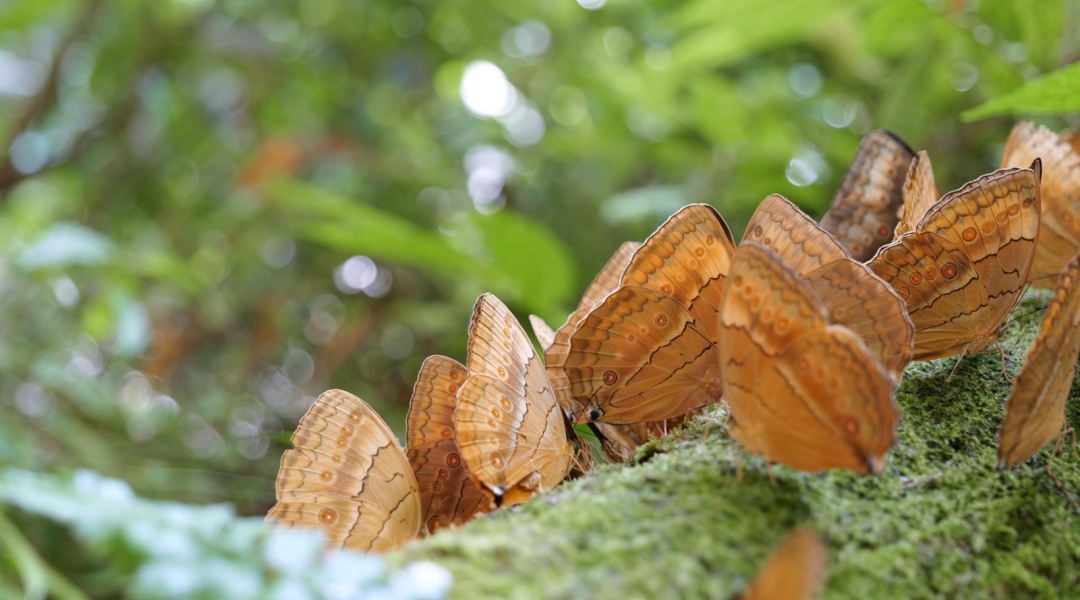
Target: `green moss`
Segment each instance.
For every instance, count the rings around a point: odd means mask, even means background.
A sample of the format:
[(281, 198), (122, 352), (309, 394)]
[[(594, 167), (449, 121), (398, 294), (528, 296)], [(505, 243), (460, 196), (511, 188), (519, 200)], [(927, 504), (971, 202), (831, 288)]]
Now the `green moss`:
[[(1051, 448), (1044, 449), (1029, 463), (1004, 472), (996, 472), (996, 434), (1011, 385), (1002, 375), (1000, 354), (993, 352), (965, 358), (950, 380), (954, 359), (910, 365), (896, 399), (905, 414), (884, 475), (866, 478), (840, 470), (816, 476), (773, 465), (774, 487), (763, 460), (744, 454), (722, 428), (722, 414), (708, 415), (638, 451), (638, 464), (603, 466), (522, 506), (480, 517), (464, 527), (415, 542), (395, 555), (394, 560), (430, 559), (449, 568), (455, 576), (454, 598), (579, 598), (730, 597), (739, 592), (767, 555), (793, 526), (806, 522), (816, 527), (828, 541), (830, 562), (824, 598), (895, 598), (1080, 597), (1080, 517), (1045, 470)], [(1003, 345), (1013, 360), (1008, 369), (1014, 376), (1026, 348), (1038, 330), (1045, 293), (1026, 300), (1016, 314), (1030, 313), (1014, 322)], [(1052, 467), (1071, 497), (1080, 496), (1080, 463), (1071, 451), (1060, 450)], [(1069, 423), (1080, 426), (1080, 403), (1071, 402)]]

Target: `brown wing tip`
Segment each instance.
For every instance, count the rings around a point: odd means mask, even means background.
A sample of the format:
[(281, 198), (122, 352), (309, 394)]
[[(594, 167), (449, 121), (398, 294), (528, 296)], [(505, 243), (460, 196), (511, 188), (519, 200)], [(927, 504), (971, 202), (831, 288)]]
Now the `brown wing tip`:
[(886, 136), (896, 143), (910, 155), (913, 156), (917, 153), (897, 134), (887, 129), (881, 129), (873, 132), (866, 137), (877, 134)]
[(1035, 174), (1037, 179), (1041, 184), (1042, 176), (1042, 163), (1041, 158), (1035, 158), (1030, 167), (1029, 167)]

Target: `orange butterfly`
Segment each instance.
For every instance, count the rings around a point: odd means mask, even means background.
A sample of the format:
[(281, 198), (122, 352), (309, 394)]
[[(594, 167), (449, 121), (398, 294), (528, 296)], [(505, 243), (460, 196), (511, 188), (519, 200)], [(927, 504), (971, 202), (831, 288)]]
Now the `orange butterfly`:
[(1023, 367), (1015, 382), (1010, 396), (1005, 405), (1005, 417), (999, 432), (999, 468), (1004, 468), (1027, 460), (1040, 448), (1060, 434), (1066, 422), (1065, 409), (1080, 352), (1080, 291), (1076, 287), (1080, 278), (1080, 255), (1075, 255), (1059, 275), (1054, 295), (1045, 313), (1037, 339), (1028, 350)]
[(824, 581), (827, 562), (826, 549), (819, 535), (808, 526), (796, 530), (787, 536), (781, 545), (760, 568), (745, 592), (740, 596), (741, 600), (810, 600), (817, 598)]
[(914, 359), (925, 360), (978, 352), (1000, 338), (1000, 327), (1019, 298), (1033, 260), (1039, 231), (1039, 195), (1040, 163), (1037, 159), (1031, 168), (1010, 168), (985, 175), (940, 199), (916, 224), (915, 230), (904, 234), (880, 250), (867, 265), (906, 301), (908, 313), (915, 328)]
[[(575, 462), (574, 435), (558, 402), (544, 369), (527, 335), (507, 307), (492, 294), (482, 294), (477, 301), (470, 326), (467, 364), (469, 375), (458, 392), (458, 404), (453, 416), (458, 445), (470, 474), (493, 499), (496, 505), (507, 505), (525, 501), (535, 492), (552, 488), (566, 478)], [(588, 459), (583, 452), (577, 455), (577, 462)]]
[(1027, 280), (1036, 287), (1050, 287), (1069, 259), (1080, 251), (1080, 151), (1077, 137), (1071, 131), (1058, 134), (1043, 127), (1036, 129), (1032, 123), (1019, 123), (1014, 128), (1006, 144), (1001, 163), (1002, 167), (1025, 166), (1040, 158), (1045, 167), (1041, 183), (1041, 223), (1034, 260)]
[(870, 258), (878, 248), (892, 240), (898, 211), (903, 203), (903, 185), (914, 153), (899, 137), (889, 131), (877, 130), (864, 137), (828, 211), (821, 220), (821, 227), (835, 236), (857, 261), (862, 262)]
[(667, 420), (716, 402), (722, 393), (716, 341), (719, 335), (718, 307), (734, 246), (729, 229), (714, 208), (701, 204), (686, 206), (671, 217), (637, 250), (620, 278), (619, 285), (581, 320), (572, 334), (564, 368), (573, 395), (588, 408), (587, 417), (593, 421), (624, 424)]
[(420, 529), (422, 512), (418, 485), (405, 454), (393, 433), (371, 407), (355, 396), (340, 390), (331, 390), (321, 394), (301, 420), (292, 438), (293, 448), (284, 453), (276, 483), (277, 502), (266, 518), (282, 525), (317, 529), (327, 534), (329, 546), (376, 552), (392, 549), (415, 537)]
[(931, 162), (928, 155), (925, 151), (919, 151), (912, 161), (904, 182), (903, 194), (904, 200), (894, 234), (894, 239), (910, 231), (914, 231), (918, 222), (933, 206), (941, 198), (941, 193), (936, 182)]
[(484, 512), (490, 508), (490, 501), (483, 493), (480, 487), (470, 476), (462, 460), (456, 439), (453, 419), (457, 401), (456, 395), (468, 375), (467, 369), (458, 362), (443, 356), (430, 356), (422, 364), (412, 396), (407, 419), (407, 456), (418, 484), (424, 525), (429, 534), (449, 525), (459, 525), (469, 520), (478, 512)]
[(770, 249), (754, 241), (743, 241), (735, 255), (723, 299), (721, 315), (723, 330), (719, 345), (722, 372), (731, 419), (730, 431), (749, 451), (798, 469), (812, 472), (841, 467), (861, 473), (879, 473), (884, 465), (884, 455), (894, 442), (899, 413), (891, 398), (897, 385), (860, 336), (847, 327), (832, 323), (827, 308), (811, 286)]

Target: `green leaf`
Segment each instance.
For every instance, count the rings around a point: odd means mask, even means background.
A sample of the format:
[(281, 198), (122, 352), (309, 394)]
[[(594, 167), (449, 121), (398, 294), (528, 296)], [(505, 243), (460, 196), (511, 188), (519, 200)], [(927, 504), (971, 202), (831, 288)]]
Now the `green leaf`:
[(487, 284), (510, 300), (518, 302), (530, 311), (542, 314), (556, 313), (570, 293), (575, 275), (575, 268), (572, 257), (566, 246), (543, 226), (506, 210), (490, 215), (477, 215), (472, 220), (490, 260), (490, 273), (479, 272)]
[(279, 180), (269, 187), (271, 197), (277, 205), (308, 220), (298, 227), (297, 234), (301, 237), (345, 252), (363, 254), (375, 259), (428, 269), (436, 272), (453, 274), (464, 271), (470, 262), (469, 258), (448, 244), (439, 232), (425, 229), (395, 215), (369, 206), (329, 190), (294, 180)]
[(620, 193), (605, 199), (600, 208), (600, 213), (605, 222), (618, 225), (649, 220), (663, 219), (672, 214), (687, 203), (685, 192), (681, 186), (649, 186)]
[(840, 0), (795, 0), (788, 2), (762, 2), (758, 0), (731, 0), (720, 3), (709, 0), (698, 0), (687, 5), (669, 19), (669, 25), (678, 30), (695, 29), (692, 33), (681, 35), (678, 43), (671, 48), (671, 70), (709, 68), (733, 64), (751, 54), (797, 41), (832, 16), (857, 4)]
[(1080, 112), (1080, 61), (1047, 74), (1040, 78), (1029, 82), (1016, 90), (990, 100), (979, 106), (962, 113), (961, 118), (965, 121), (972, 121), (996, 115), (1022, 113), (1029, 114), (1052, 115), (1076, 112)]

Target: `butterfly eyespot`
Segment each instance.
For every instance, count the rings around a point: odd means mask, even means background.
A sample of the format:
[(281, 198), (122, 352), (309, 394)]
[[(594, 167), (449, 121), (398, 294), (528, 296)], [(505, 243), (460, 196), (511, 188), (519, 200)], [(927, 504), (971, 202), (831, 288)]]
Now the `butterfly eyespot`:
[(494, 420), (490, 418), (486, 419), (486, 423), (489, 427), (493, 429), (497, 428), (497, 422)]
[(443, 485), (442, 481), (437, 480), (433, 483), (432, 487), (433, 491), (437, 492), (441, 492), (444, 486)]
[(453, 428), (449, 427), (444, 427), (439, 430), (439, 436), (444, 439), (448, 439), (453, 437)]
[(456, 384), (450, 384), (447, 388), (448, 392), (452, 395), (456, 394), (459, 388), (460, 387)]
[(763, 228), (760, 226), (756, 226), (753, 231), (753, 237), (758, 238), (762, 236), (763, 234)]
[(851, 247), (852, 254), (857, 254), (861, 253), (863, 249), (862, 245), (856, 242), (852, 242)]
[(703, 257), (706, 253), (704, 248), (698, 247), (699, 248), (695, 249), (694, 254), (699, 257)]
[(1033, 198), (1028, 197), (1030, 198), (1025, 198), (1022, 202), (1022, 206), (1025, 208), (1029, 208), (1034, 202)]
[(461, 460), (459, 455), (455, 453), (451, 453), (447, 455), (446, 462), (449, 467), (453, 468), (457, 468), (461, 464)]
[(507, 372), (504, 367), (499, 366), (496, 371), (499, 376), (499, 377), (503, 378), (507, 377)]
[(501, 411), (497, 408), (492, 408), (490, 411), (491, 416), (496, 419), (501, 419), (502, 415)]
[(1009, 217), (1008, 213), (1006, 212), (1002, 212), (997, 214), (996, 218), (999, 223), (1003, 223), (1007, 221)]
[(693, 259), (689, 259), (687, 262), (687, 266), (692, 270), (696, 270), (698, 268), (700, 263), (697, 260)]
[(333, 478), (333, 474), (330, 470), (325, 470), (320, 473), (320, 479), (326, 482), (330, 482)]
[(324, 508), (319, 511), (318, 518), (320, 523), (327, 526), (332, 525), (337, 521), (338, 517), (337, 512), (330, 508)]
[(767, 246), (772, 246), (772, 239), (768, 237), (764, 237), (766, 238), (763, 238), (763, 243)]
[(338, 439), (337, 437), (336, 443), (338, 447), (344, 448), (348, 446), (348, 442), (347, 438), (343, 437), (339, 437)]
[(508, 350), (511, 348), (511, 345), (509, 341), (504, 340), (503, 345), (504, 348)]
[(337, 463), (343, 462), (342, 461), (342, 457), (343, 456), (338, 453), (335, 452), (330, 454), (330, 458), (332, 462)]
[(588, 416), (589, 419), (594, 421), (600, 418), (605, 412), (597, 406), (592, 406), (589, 411)]
[(839, 384), (838, 380), (834, 379), (830, 379), (828, 382), (828, 386), (830, 390), (835, 390), (839, 388)]
[(859, 424), (857, 420), (853, 418), (849, 418), (844, 421), (843, 427), (845, 432), (850, 436), (854, 436), (858, 434), (859, 430)]
[(910, 291), (907, 287), (902, 287), (896, 291), (901, 298), (907, 300), (910, 295)]
[(513, 405), (509, 398), (505, 396), (501, 396), (499, 400), (500, 404), (503, 408), (503, 409), (508, 411), (512, 409)]
[(825, 373), (824, 369), (819, 367), (814, 373), (817, 379), (822, 379), (825, 377)]
[(773, 313), (771, 309), (769, 308), (765, 308), (762, 312), (761, 314), (762, 318), (766, 321), (770, 321), (773, 317)]
[(801, 371), (805, 372), (809, 370), (810, 364), (808, 360), (804, 358), (802, 358), (797, 361), (797, 368)]
[(941, 270), (941, 274), (947, 279), (952, 279), (957, 275), (958, 271), (957, 267), (952, 263), (948, 263), (943, 266)]
[(341, 427), (341, 432), (342, 436), (347, 437), (351, 437), (355, 432), (355, 428), (351, 425), (347, 424)]
[(1063, 211), (1061, 218), (1065, 223), (1071, 223), (1073, 220), (1073, 215), (1068, 211)]
[(501, 357), (504, 363), (509, 364), (511, 363), (511, 359), (509, 355), (505, 354), (504, 353)]
[(663, 327), (668, 324), (668, 320), (667, 316), (663, 314), (658, 314), (654, 320), (655, 324), (659, 327)]
[(454, 381), (455, 381), (462, 377), (462, 374), (457, 370), (451, 370), (449, 374), (449, 378)]
[(880, 227), (879, 227), (877, 231), (877, 235), (880, 237), (885, 237), (889, 235), (889, 231), (886, 227), (882, 226)]
[(1019, 212), (1020, 208), (1016, 205), (1010, 205), (1007, 210), (1007, 214), (1011, 217), (1012, 217), (1016, 216)]
[(925, 272), (925, 276), (927, 280), (931, 280), (935, 279), (937, 274), (937, 270), (933, 267), (928, 267)]
[(710, 245), (714, 244), (714, 237), (710, 235), (708, 235), (705, 239), (705, 241), (706, 245)]
[(869, 234), (868, 235), (864, 235), (861, 240), (863, 244), (870, 244), (874, 241), (873, 240)]
[(618, 380), (618, 375), (613, 371), (609, 370), (604, 373), (603, 378), (603, 382), (607, 385), (614, 385)]
[(910, 275), (909, 278), (910, 283), (914, 285), (918, 285), (922, 282), (923, 276), (919, 273), (915, 272)]
[(996, 226), (993, 220), (988, 220), (983, 223), (982, 227), (981, 227), (984, 233), (989, 233), (993, 231)]
[(439, 468), (437, 471), (436, 478), (438, 480), (447, 480), (449, 477), (449, 471), (443, 468)]
[(759, 309), (762, 304), (762, 297), (755, 296), (750, 302), (751, 307), (756, 310)]
[(348, 416), (348, 420), (354, 424), (358, 424), (362, 422), (363, 416), (361, 412), (357, 410), (353, 410)]
[(433, 533), (437, 529), (445, 527), (445, 524), (441, 517), (435, 516), (428, 520), (426, 527), (427, 527), (429, 533)]
[(973, 241), (977, 236), (977, 231), (973, 228), (970, 227), (963, 230), (962, 235), (963, 240), (968, 241)]
[(734, 277), (732, 282), (735, 287), (741, 287), (742, 285), (742, 275), (738, 275)]
[(776, 322), (776, 327), (777, 331), (782, 332), (786, 331), (789, 325), (789, 320), (785, 317), (780, 317)]
[(490, 458), (492, 466), (493, 466), (497, 469), (502, 469), (504, 465), (503, 458), (497, 453), (492, 453)]
[(499, 441), (497, 437), (493, 435), (489, 435), (487, 439), (489, 445), (495, 447), (499, 446)]
[(627, 334), (627, 337), (628, 341), (632, 342), (636, 341), (636, 336), (632, 334)]

